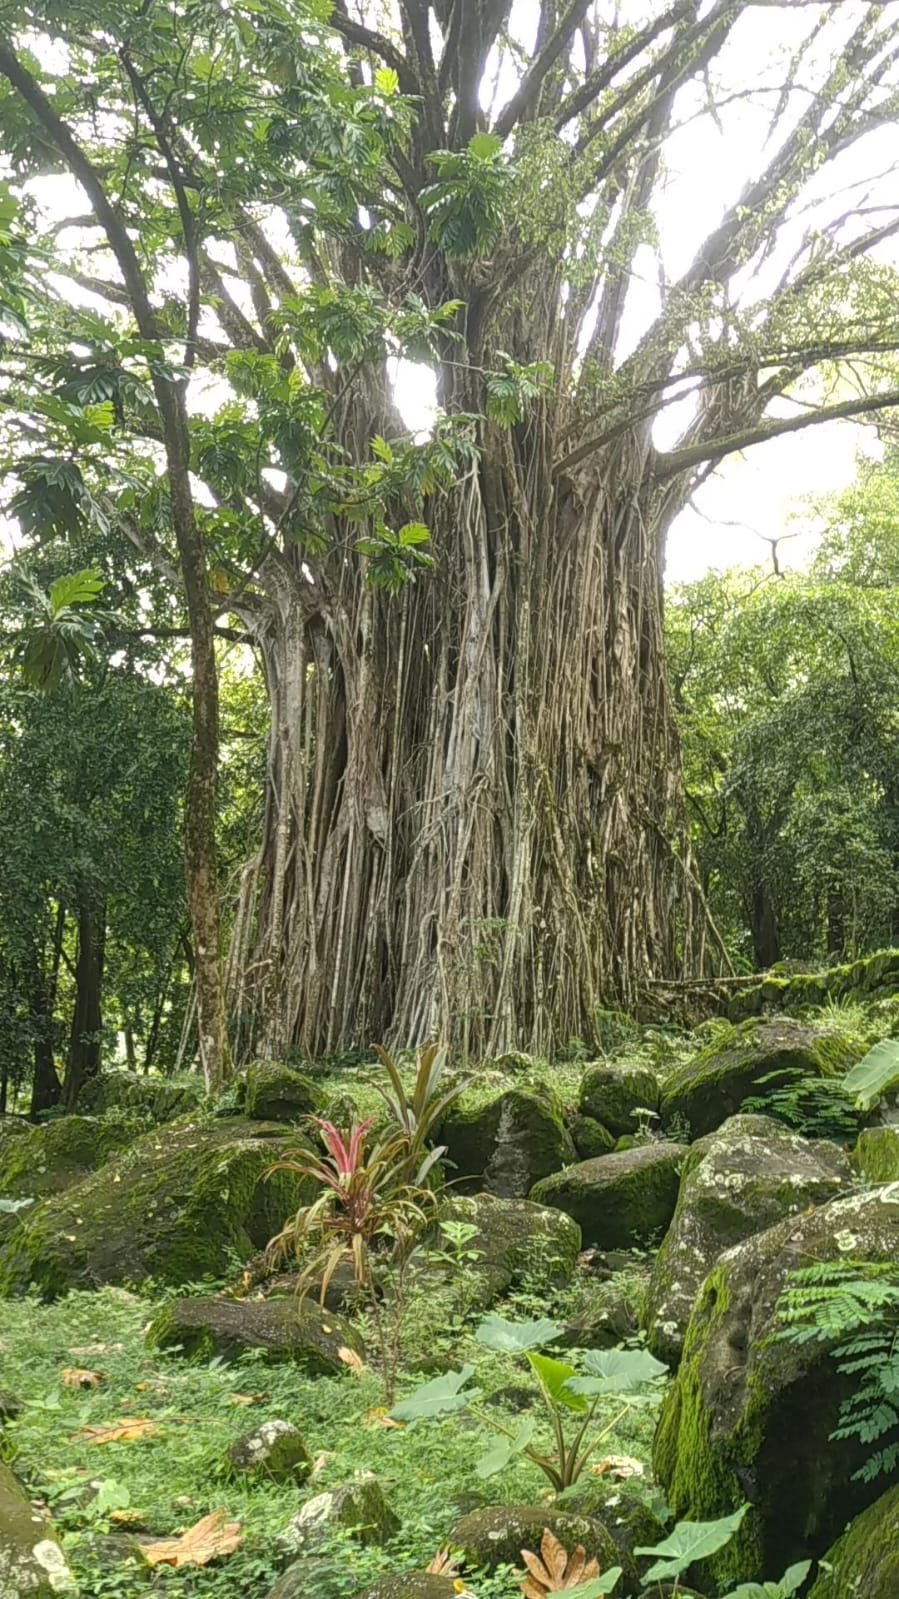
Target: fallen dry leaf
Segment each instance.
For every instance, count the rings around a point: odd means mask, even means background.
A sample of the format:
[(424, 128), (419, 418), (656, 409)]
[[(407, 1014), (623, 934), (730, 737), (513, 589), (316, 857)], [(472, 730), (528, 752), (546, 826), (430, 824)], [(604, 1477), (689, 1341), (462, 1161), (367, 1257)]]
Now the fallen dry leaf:
[(620, 1481), (645, 1475), (644, 1465), (638, 1459), (624, 1455), (611, 1454), (590, 1467), (590, 1472), (595, 1475), (605, 1475)]
[(335, 1457), (335, 1452), (323, 1451), (316, 1456), (313, 1462), (309, 1475), (309, 1479), (313, 1480), (322, 1474), (330, 1463)]
[(229, 1397), (229, 1403), (238, 1406), (247, 1406), (263, 1402), (268, 1398), (267, 1392), (260, 1392), (248, 1395), (237, 1393), (232, 1393)]
[(232, 1554), (239, 1549), (243, 1541), (239, 1523), (228, 1521), (228, 1511), (220, 1509), (201, 1519), (179, 1538), (168, 1538), (139, 1543), (139, 1547), (147, 1563), (152, 1566), (167, 1564), (177, 1568), (185, 1566), (204, 1566), (213, 1560)]
[(62, 1381), (64, 1386), (75, 1388), (96, 1388), (105, 1380), (106, 1374), (102, 1372), (83, 1368), (63, 1368), (61, 1375)]
[(70, 1355), (78, 1357), (93, 1357), (98, 1355), (117, 1354), (124, 1352), (124, 1346), (121, 1342), (111, 1344), (96, 1342), (83, 1346), (70, 1346), (69, 1351)]
[(339, 1360), (357, 1375), (363, 1373), (365, 1368), (363, 1360), (358, 1353), (345, 1346), (340, 1346), (337, 1352)]
[(595, 1559), (587, 1560), (583, 1546), (578, 1545), (570, 1556), (561, 1543), (549, 1529), (544, 1529), (539, 1556), (531, 1551), (521, 1550), (521, 1556), (527, 1568), (527, 1574), (519, 1585), (525, 1599), (545, 1599), (549, 1595), (576, 1588), (600, 1575), (598, 1563)]
[(118, 1442), (129, 1443), (158, 1433), (158, 1424), (150, 1418), (132, 1418), (128, 1417), (106, 1425), (88, 1425), (69, 1436), (97, 1445)]
[(459, 1559), (453, 1557), (448, 1546), (439, 1550), (426, 1567), (425, 1571), (430, 1574), (447, 1576), (454, 1578), (458, 1576), (459, 1568)]
[(366, 1412), (364, 1420), (366, 1425), (373, 1426), (379, 1426), (386, 1429), (398, 1429), (402, 1427), (403, 1423), (396, 1421), (390, 1417), (384, 1407), (377, 1407)]
[(108, 1520), (120, 1526), (142, 1529), (145, 1522), (145, 1514), (137, 1510), (121, 1509), (114, 1509), (108, 1512)]

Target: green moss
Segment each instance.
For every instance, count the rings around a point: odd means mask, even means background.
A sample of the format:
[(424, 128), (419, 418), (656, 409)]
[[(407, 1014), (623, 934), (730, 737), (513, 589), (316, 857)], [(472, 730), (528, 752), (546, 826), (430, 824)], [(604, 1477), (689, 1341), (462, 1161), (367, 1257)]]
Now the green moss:
[(866, 1599), (894, 1599), (899, 1592), (899, 1486), (894, 1486), (852, 1522), (842, 1537), (828, 1550), (819, 1575), (808, 1599), (855, 1599), (863, 1593)]
[(730, 999), (727, 1009), (728, 1016), (735, 1021), (760, 1014), (765, 1010), (790, 1012), (823, 1006), (829, 1001), (859, 998), (899, 991), (899, 950), (892, 949), (878, 952), (855, 962), (842, 964), (820, 973), (798, 975), (788, 978), (766, 977), (757, 985), (744, 988)]
[(485, 1102), (483, 1094), (474, 1090), (466, 1090), (451, 1108), (439, 1130), (438, 1141), (446, 1146), (448, 1159), (451, 1164), (453, 1179), (481, 1178), (486, 1170), (494, 1150), (502, 1109), (502, 1094), (495, 1094)]
[(570, 1131), (578, 1157), (583, 1161), (613, 1152), (616, 1142), (611, 1133), (596, 1120), (589, 1116), (579, 1115), (570, 1124)]
[(255, 1119), (292, 1122), (319, 1111), (323, 1103), (323, 1096), (319, 1088), (310, 1078), (279, 1063), (265, 1061), (252, 1064), (247, 1068), (244, 1084), (243, 1106), (246, 1116)]
[(78, 1112), (104, 1116), (111, 1112), (130, 1111), (142, 1115), (152, 1122), (160, 1124), (196, 1110), (205, 1098), (202, 1081), (196, 1077), (181, 1077), (173, 1080), (151, 1075), (140, 1076), (126, 1072), (108, 1072), (88, 1080), (78, 1096)]
[(873, 1183), (887, 1183), (899, 1180), (899, 1126), (879, 1126), (862, 1130), (853, 1153), (853, 1164), (862, 1177)]
[(80, 1115), (68, 1115), (32, 1127), (9, 1143), (5, 1151), (0, 1176), (0, 1195), (11, 1197), (42, 1197), (63, 1191), (102, 1165), (113, 1152), (128, 1145), (141, 1129), (139, 1124), (119, 1121), (109, 1122)]
[(639, 1130), (641, 1119), (637, 1112), (642, 1109), (657, 1110), (659, 1101), (659, 1083), (655, 1072), (646, 1066), (602, 1062), (587, 1067), (581, 1085), (579, 1105), (581, 1113), (595, 1119), (617, 1136), (635, 1133)]
[(31, 1285), (48, 1299), (74, 1288), (153, 1279), (171, 1285), (225, 1275), (264, 1243), (307, 1194), (304, 1184), (289, 1172), (265, 1180), (270, 1167), (290, 1147), (287, 1140), (270, 1136), (265, 1126), (232, 1120), (177, 1124), (145, 1135), (123, 1155), (66, 1192), (33, 1208), (0, 1250), (0, 1296), (24, 1291)]
[(626, 1248), (648, 1241), (669, 1225), (677, 1201), (681, 1161), (687, 1150), (678, 1145), (654, 1143), (576, 1164), (537, 1183), (530, 1196), (539, 1203), (559, 1207), (578, 1223), (585, 1242), (603, 1248)]

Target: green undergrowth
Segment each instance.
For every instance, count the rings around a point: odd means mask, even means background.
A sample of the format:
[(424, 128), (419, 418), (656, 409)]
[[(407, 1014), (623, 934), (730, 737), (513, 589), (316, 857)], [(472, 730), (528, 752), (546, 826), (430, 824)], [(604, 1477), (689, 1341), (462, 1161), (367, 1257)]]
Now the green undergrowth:
[[(540, 1502), (546, 1486), (539, 1472), (523, 1460), (487, 1484), (478, 1484), (473, 1470), (491, 1437), (479, 1423), (457, 1417), (399, 1429), (383, 1426), (383, 1389), (375, 1372), (315, 1378), (250, 1357), (234, 1363), (190, 1363), (176, 1355), (145, 1350), (144, 1330), (161, 1301), (117, 1289), (74, 1294), (48, 1307), (26, 1299), (0, 1307), (0, 1363), (4, 1385), (24, 1402), (21, 1415), (5, 1436), (32, 1495), (47, 1502), (83, 1594), (95, 1599), (235, 1599), (263, 1599), (290, 1559), (278, 1551), (277, 1536), (307, 1498), (364, 1471), (374, 1472), (403, 1527), (386, 1548), (367, 1548), (343, 1536), (309, 1559), (308, 1592), (318, 1599), (348, 1599), (380, 1576), (426, 1563), (442, 1545), (455, 1518), (482, 1503)], [(438, 1289), (409, 1304), (406, 1366), (399, 1393), (417, 1386), (423, 1374), (473, 1364), (476, 1381), (498, 1416), (517, 1421), (539, 1400), (535, 1382), (522, 1360), (510, 1374), (510, 1360), (484, 1349), (472, 1336), (477, 1317), (454, 1321)], [(276, 1418), (297, 1424), (317, 1465), (313, 1479), (299, 1487), (262, 1482), (251, 1486), (228, 1477), (223, 1464), (229, 1443), (252, 1426)], [(220, 1506), (243, 1527), (244, 1543), (238, 1554), (204, 1568), (150, 1569), (129, 1550), (133, 1537), (175, 1536)], [(579, 1280), (551, 1306), (524, 1293), (497, 1308), (512, 1317), (550, 1310), (560, 1320), (573, 1319), (604, 1288)], [(652, 1426), (651, 1413), (636, 1410), (610, 1441), (609, 1448), (649, 1460)], [(130, 1418), (150, 1418), (159, 1430), (135, 1441), (92, 1444), (82, 1430)], [(470, 1579), (479, 1599), (499, 1599), (516, 1590), (505, 1579), (484, 1575)], [(72, 1389), (62, 1382), (66, 1367), (103, 1372), (97, 1389)], [(640, 1296), (639, 1261), (633, 1272), (614, 1279), (616, 1292)], [(234, 1396), (257, 1396), (247, 1405)]]

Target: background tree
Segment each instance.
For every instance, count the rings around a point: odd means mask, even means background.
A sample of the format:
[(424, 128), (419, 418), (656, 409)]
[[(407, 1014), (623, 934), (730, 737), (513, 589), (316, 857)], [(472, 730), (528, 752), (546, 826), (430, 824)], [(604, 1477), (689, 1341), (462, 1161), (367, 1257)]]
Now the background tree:
[(820, 511), (829, 521), (810, 571), (777, 578), (761, 570), (715, 574), (672, 592), (668, 609), (669, 650), (683, 741), (686, 784), (696, 850), (707, 893), (733, 952), (764, 968), (784, 957), (815, 961), (854, 957), (894, 942), (899, 914), (899, 799), (895, 769), (899, 695), (899, 614), (894, 522), (888, 514), (897, 494), (895, 461), (862, 471), (859, 484)]
[[(256, 1048), (330, 1050), (376, 1034), (410, 1041), (438, 1028), (479, 1053), (593, 1035), (597, 1005), (632, 1000), (644, 977), (700, 968), (714, 942), (687, 846), (674, 719), (663, 666), (660, 578), (666, 529), (692, 489), (726, 454), (786, 430), (897, 403), (879, 364), (898, 339), (892, 274), (874, 256), (899, 219), (861, 186), (840, 192), (858, 151), (896, 118), (896, 6), (770, 7), (766, 30), (791, 42), (746, 88), (745, 51), (758, 7), (685, 0), (632, 17), (585, 0), (520, 15), (509, 6), (403, 0), (384, 17), (335, 9), (329, 34), (303, 9), (192, 5), (186, 14), (119, 5), (104, 21), (69, 3), (53, 14), (53, 66), (4, 60), (14, 93), (2, 112), (20, 178), (65, 149), (31, 83), (51, 79), (54, 108), (99, 165), (155, 294), (154, 323), (225, 388), (220, 411), (189, 423), (201, 525), (227, 590), (220, 601), (256, 639), (272, 712), (262, 841), (244, 871), (230, 965), (232, 1003)], [(735, 99), (751, 107), (758, 161), (684, 268), (669, 272), (655, 232), (672, 140), (686, 122), (726, 118)], [(163, 391), (155, 387), (155, 413), (125, 393), (147, 353), (126, 329), (109, 357), (132, 451), (164, 433)], [(399, 354), (425, 363), (436, 376), (438, 419), (426, 440), (403, 429), (390, 380)], [(87, 283), (115, 307), (124, 297), (108, 258), (36, 225), (73, 292)], [(171, 511), (111, 478), (107, 455), (95, 465), (122, 526), (164, 552)], [(654, 307), (634, 331), (633, 285), (649, 274), (659, 281)], [(48, 22), (5, 0), (5, 34)], [(655, 422), (668, 409), (675, 443), (662, 450)], [(802, 401), (788, 416), (771, 408), (787, 392)]]

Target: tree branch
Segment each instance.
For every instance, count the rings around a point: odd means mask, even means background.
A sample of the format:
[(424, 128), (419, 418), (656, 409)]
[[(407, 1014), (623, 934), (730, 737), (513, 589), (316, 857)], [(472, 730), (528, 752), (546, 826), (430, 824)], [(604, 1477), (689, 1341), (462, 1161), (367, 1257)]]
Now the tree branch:
[(869, 415), (882, 410), (899, 407), (899, 390), (890, 390), (877, 395), (846, 401), (792, 418), (769, 418), (756, 425), (727, 436), (698, 442), (675, 451), (657, 454), (653, 474), (655, 481), (663, 482), (695, 465), (710, 461), (717, 461), (728, 455), (765, 441), (829, 421)]
[(522, 80), (517, 90), (496, 120), (493, 131), (500, 137), (506, 138), (536, 100), (545, 77), (554, 65), (580, 25), (587, 11), (590, 0), (574, 0), (569, 10)]

